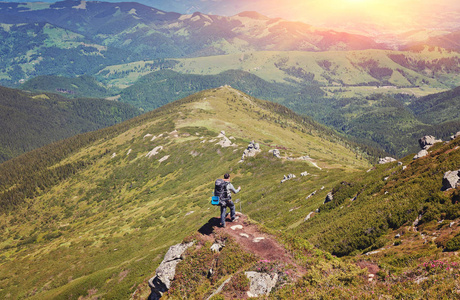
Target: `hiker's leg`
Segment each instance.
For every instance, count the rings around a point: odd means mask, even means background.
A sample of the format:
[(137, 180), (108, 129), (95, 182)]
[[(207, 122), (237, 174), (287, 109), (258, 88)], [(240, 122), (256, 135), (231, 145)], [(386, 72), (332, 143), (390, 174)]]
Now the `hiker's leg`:
[(230, 200), (228, 205), (230, 209), (230, 212), (231, 220), (234, 220), (235, 218), (235, 206), (233, 202), (233, 201)]
[(220, 206), (221, 212), (221, 225), (224, 226), (225, 226), (226, 209), (226, 207), (222, 205)]

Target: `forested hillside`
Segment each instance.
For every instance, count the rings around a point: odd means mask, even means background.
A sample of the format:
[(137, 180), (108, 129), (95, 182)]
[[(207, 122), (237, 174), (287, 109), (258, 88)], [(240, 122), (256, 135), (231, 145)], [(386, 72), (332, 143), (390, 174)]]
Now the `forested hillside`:
[(3, 128), (0, 132), (0, 163), (26, 152), (53, 142), (78, 134), (103, 128), (131, 118), (139, 114), (139, 110), (127, 104), (99, 99), (80, 98), (76, 99), (69, 99), (51, 93), (33, 94), (8, 88), (0, 87), (0, 128)]
[(98, 82), (95, 78), (85, 75), (73, 78), (60, 76), (45, 75), (32, 78), (21, 85), (21, 89), (36, 92), (43, 92), (43, 91), (60, 94), (69, 98), (79, 98), (83, 97), (92, 98), (104, 98), (112, 95), (105, 86)]

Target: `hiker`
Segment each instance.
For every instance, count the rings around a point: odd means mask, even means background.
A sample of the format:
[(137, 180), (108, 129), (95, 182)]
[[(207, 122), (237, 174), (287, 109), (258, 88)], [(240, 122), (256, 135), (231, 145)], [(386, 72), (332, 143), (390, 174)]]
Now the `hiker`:
[(220, 201), (219, 203), (221, 211), (221, 227), (225, 227), (226, 209), (228, 206), (230, 209), (230, 213), (231, 221), (235, 221), (235, 206), (231, 198), (231, 193), (237, 194), (241, 189), (240, 185), (236, 190), (230, 181), (230, 176), (227, 172), (224, 176), (224, 179), (217, 179), (215, 184), (215, 188), (214, 195), (219, 197)]

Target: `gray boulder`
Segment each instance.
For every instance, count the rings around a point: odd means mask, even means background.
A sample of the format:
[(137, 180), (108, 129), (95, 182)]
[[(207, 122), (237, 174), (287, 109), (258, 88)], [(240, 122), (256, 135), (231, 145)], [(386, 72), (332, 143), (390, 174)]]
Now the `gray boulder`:
[(310, 212), (304, 219), (304, 221), (306, 221), (310, 219), (314, 212)]
[(149, 285), (151, 289), (151, 295), (149, 296), (149, 300), (156, 300), (161, 298), (162, 294), (169, 290), (171, 285), (171, 282), (174, 278), (177, 265), (182, 259), (182, 255), (185, 251), (185, 250), (193, 245), (193, 242), (185, 244), (178, 244), (170, 247), (164, 258), (164, 259), (156, 270), (156, 276), (152, 277), (149, 281)]
[(248, 146), (247, 149), (245, 149), (242, 155), (242, 157), (240, 161), (241, 162), (247, 157), (253, 157), (262, 150), (260, 150), (260, 146), (259, 144), (254, 142), (255, 141), (251, 141)]
[(289, 174), (286, 176), (285, 174), (284, 177), (281, 181), (281, 183), (286, 182), (284, 181), (290, 180), (294, 178), (295, 178), (297, 177), (293, 174)]
[(271, 274), (255, 272), (245, 272), (246, 277), (250, 280), (250, 289), (247, 293), (248, 297), (257, 297), (267, 295), (269, 295), (271, 291), (275, 286), (278, 280), (278, 274)]
[(442, 140), (437, 140), (434, 136), (428, 135), (430, 136), (425, 136), (419, 139), (419, 144), (421, 148), (426, 150), (427, 149), (431, 147), (433, 145), (438, 142), (442, 142)]
[(456, 187), (460, 186), (460, 170), (455, 170), (457, 171), (447, 171), (444, 175), (442, 183), (443, 185), (442, 190), (448, 190), (454, 188), (458, 188)]
[(413, 157), (414, 160), (417, 159), (427, 156), (429, 154), (427, 150), (424, 149), (420, 151)]
[(325, 200), (323, 204), (330, 202), (333, 200), (333, 196), (332, 192), (329, 192), (327, 195)]
[(391, 157), (386, 157), (384, 158), (380, 158), (378, 164), (383, 164), (390, 163), (395, 161), (397, 160)]
[(460, 136), (460, 131), (455, 134), (451, 136), (451, 140), (453, 140)]
[(278, 158), (281, 158), (280, 153), (281, 152), (277, 149), (273, 149), (268, 151), (270, 152), (268, 153), (273, 153), (273, 157), (274, 156)]

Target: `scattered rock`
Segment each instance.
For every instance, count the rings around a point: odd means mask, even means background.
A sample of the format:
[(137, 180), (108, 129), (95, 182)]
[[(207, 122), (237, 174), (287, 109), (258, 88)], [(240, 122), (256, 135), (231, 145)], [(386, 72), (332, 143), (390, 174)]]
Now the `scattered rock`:
[(260, 241), (265, 239), (265, 237), (257, 237), (253, 239), (253, 242), (256, 243), (260, 242)]
[(290, 180), (294, 178), (295, 178), (297, 177), (293, 174), (289, 174), (286, 176), (285, 174), (284, 177), (281, 181), (281, 183), (286, 182), (284, 181)]
[(157, 154), (159, 154), (157, 153), (163, 149), (163, 147), (161, 146), (157, 146), (159, 147), (155, 147), (153, 150), (146, 154), (146, 157), (150, 158), (156, 155)]
[(412, 226), (414, 227), (418, 226), (419, 223), (422, 217), (422, 215), (420, 214), (413, 223)]
[[(386, 157), (384, 158), (380, 158), (378, 162), (378, 164), (383, 164), (390, 163), (395, 161), (397, 160), (391, 157)], [(369, 169), (368, 173), (370, 171)]]
[(164, 259), (156, 270), (156, 276), (152, 277), (149, 281), (149, 285), (151, 289), (151, 294), (149, 298), (155, 300), (161, 298), (162, 294), (169, 290), (172, 281), (174, 277), (177, 264), (182, 260), (182, 255), (185, 251), (185, 250), (193, 245), (193, 242), (185, 244), (178, 244), (170, 247), (164, 258)]
[(190, 155), (194, 156), (192, 157), (196, 157), (202, 154), (194, 150), (193, 149), (190, 153)]
[(455, 223), (454, 221), (449, 224), (449, 228), (452, 228)]
[(398, 232), (395, 236), (395, 238), (400, 238), (401, 236)]
[(209, 300), (220, 293), (225, 285), (232, 279), (232, 276), (231, 276), (223, 282), (218, 288), (215, 292), (214, 292), (207, 298), (205, 299), (208, 300)]
[(296, 159), (298, 160), (305, 161), (311, 161), (312, 159), (307, 155), (303, 156), (300, 157)]
[(384, 178), (384, 181), (387, 181), (389, 178), (389, 176), (388, 176)]
[(435, 137), (430, 135), (431, 136), (425, 136), (419, 139), (419, 141), (418, 141), (421, 148), (426, 150), (428, 149), (436, 143), (441, 142), (443, 141), (441, 140), (436, 140), (436, 138)]
[(306, 171), (304, 172), (303, 173), (302, 171), (301, 176), (307, 176), (310, 174)]
[(158, 160), (160, 163), (167, 160), (170, 156), (171, 155), (167, 155)]
[(278, 274), (271, 274), (255, 272), (245, 272), (245, 274), (250, 281), (250, 289), (247, 293), (248, 297), (257, 297), (265, 295), (269, 295), (271, 291), (275, 286), (278, 280)]
[(194, 211), (190, 211), (186, 213), (185, 216), (186, 216), (190, 215), (194, 213)]
[(413, 157), (414, 160), (420, 158), (427, 156), (429, 154), (427, 150), (424, 149), (420, 151)]
[(241, 225), (236, 225), (229, 227), (233, 230), (237, 230), (236, 229), (242, 230), (243, 228), (243, 226)]
[(210, 248), (211, 251), (215, 253), (221, 252), (219, 251), (225, 246), (224, 242), (220, 241), (218, 241), (214, 243)]
[(333, 196), (332, 192), (329, 192), (327, 195), (325, 200), (323, 204), (330, 202), (333, 200)]
[(268, 153), (270, 153), (274, 154), (272, 155), (278, 158), (281, 158), (280, 153), (281, 152), (277, 149), (273, 149), (268, 151), (270, 152)]
[(404, 170), (408, 167), (406, 166), (404, 166), (403, 165), (402, 170)]
[(444, 175), (442, 183), (443, 185), (442, 190), (445, 191), (454, 188), (458, 188), (456, 187), (460, 186), (460, 170), (455, 170), (457, 171), (447, 171)]
[(111, 159), (115, 158), (117, 156), (116, 153), (113, 153), (111, 157)]
[(455, 134), (451, 136), (451, 140), (453, 140), (460, 136), (460, 131)]
[(349, 200), (352, 202), (356, 200), (357, 198), (357, 196), (356, 196), (351, 199)]
[[(230, 139), (225, 136), (225, 131), (221, 131), (217, 138), (220, 138), (221, 140), (215, 144), (219, 145), (224, 148), (229, 147), (235, 147), (236, 145), (232, 143)], [(216, 140), (214, 139), (209, 142), (213, 142)]]
[(126, 155), (129, 156), (129, 155), (132, 151), (132, 149), (130, 149), (128, 150)]
[(242, 157), (240, 161), (241, 162), (247, 157), (254, 157), (257, 153), (261, 152), (259, 144), (254, 142), (255, 141), (251, 141), (248, 146), (246, 150), (243, 151)]
[(310, 212), (305, 218), (304, 221), (305, 221), (309, 220), (314, 212)]
[(154, 136), (151, 134), (147, 134), (142, 138), (144, 139), (148, 137)]
[(249, 235), (244, 233), (240, 233), (240, 236), (247, 238), (249, 238)]
[(317, 165), (318, 164), (312, 161), (309, 161), (310, 163), (311, 164), (315, 167), (321, 170), (323, 169)]
[(315, 195), (317, 191), (315, 189), (315, 191), (311, 193), (311, 194), (306, 197), (306, 199), (308, 199)]

